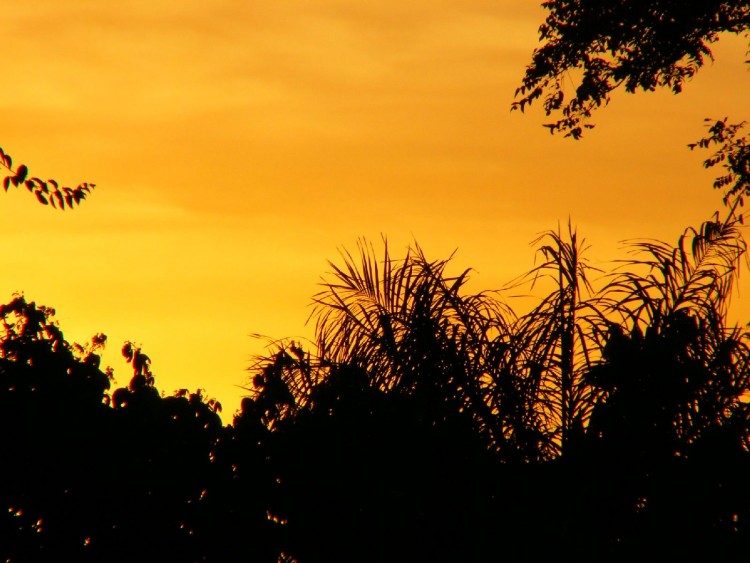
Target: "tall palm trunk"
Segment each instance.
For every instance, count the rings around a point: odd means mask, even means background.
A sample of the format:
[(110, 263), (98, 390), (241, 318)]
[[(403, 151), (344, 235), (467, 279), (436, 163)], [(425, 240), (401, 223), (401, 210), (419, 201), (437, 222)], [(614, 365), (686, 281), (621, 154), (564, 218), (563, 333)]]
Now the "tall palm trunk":
[(539, 377), (538, 384), (533, 387), (539, 395), (533, 399), (544, 418), (552, 450), (548, 455), (560, 455), (568, 448), (576, 426), (585, 423), (592, 407), (592, 394), (583, 380), (583, 372), (593, 361), (589, 352), (592, 348), (585, 342), (599, 339), (601, 317), (590, 298), (594, 293), (586, 275), (593, 269), (581, 257), (582, 248), (575, 232), (569, 224), (567, 241), (559, 231), (550, 231), (537, 238), (536, 243), (549, 240), (549, 244), (540, 245), (538, 252), (544, 257), (544, 262), (529, 272), (523, 279), (531, 279), (532, 288), (545, 277), (553, 283), (551, 291), (532, 311), (520, 318), (514, 332), (517, 353), (516, 368), (528, 377)]
[(577, 277), (573, 275), (570, 286), (564, 286), (563, 271), (559, 271), (559, 290), (561, 295), (560, 304), (560, 331), (561, 381), (561, 448), (564, 453), (569, 440), (571, 420), (571, 415), (574, 409), (573, 399), (574, 365), (574, 355), (575, 337), (574, 328), (575, 324), (576, 286)]

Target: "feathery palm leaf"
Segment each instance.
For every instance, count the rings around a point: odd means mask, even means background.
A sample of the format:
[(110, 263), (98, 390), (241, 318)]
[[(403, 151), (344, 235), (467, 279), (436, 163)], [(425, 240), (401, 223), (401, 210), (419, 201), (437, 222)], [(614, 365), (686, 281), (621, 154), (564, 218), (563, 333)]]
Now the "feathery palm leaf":
[(675, 246), (659, 241), (638, 241), (631, 244), (638, 257), (621, 262), (628, 269), (615, 273), (603, 291), (604, 297), (608, 310), (619, 313), (625, 319), (642, 327), (658, 325), (678, 310), (686, 309), (700, 317), (715, 315), (725, 317), (728, 307), (734, 282), (739, 274), (739, 265), (746, 252), (746, 244), (740, 231), (739, 220), (731, 217), (726, 221), (720, 221), (717, 215), (714, 220), (705, 222), (698, 230), (691, 228), (685, 231)]
[[(717, 215), (698, 229), (687, 229), (674, 247), (658, 240), (638, 242), (633, 245), (639, 256), (624, 262), (627, 270), (614, 273), (603, 291), (602, 303), (608, 314), (621, 318), (619, 325), (612, 322), (603, 363), (590, 372), (590, 381), (603, 391), (601, 413), (597, 416), (596, 433), (606, 428), (624, 435), (641, 436), (639, 448), (661, 436), (661, 448), (685, 454), (685, 449), (713, 430), (734, 425), (740, 429), (740, 439), (747, 443), (750, 352), (747, 331), (725, 326), (731, 291), (747, 248), (738, 224), (740, 219), (731, 215), (727, 221), (720, 221)], [(608, 418), (610, 412), (619, 413), (613, 418)]]
[(324, 289), (315, 296), (316, 307), (313, 312), (320, 357), (334, 364), (358, 365), (368, 374), (370, 385), (385, 392), (421, 396), (432, 417), (442, 419), (458, 412), (469, 414), (492, 448), (505, 451), (529, 449), (529, 442), (537, 443), (536, 437), (521, 438), (528, 432), (512, 425), (529, 423), (530, 417), (519, 407), (515, 415), (506, 414), (506, 405), (520, 405), (518, 400), (501, 400), (500, 396), (518, 395), (514, 380), (506, 376), (501, 387), (497, 382), (502, 371), (501, 350), (508, 347), (513, 312), (489, 293), (463, 295), (469, 269), (454, 277), (446, 274), (449, 260), (429, 261), (418, 246), (409, 249), (402, 260), (392, 259), (385, 240), (382, 260), (377, 259), (372, 245), (360, 240), (358, 258), (342, 251), (343, 266), (332, 265), (333, 280), (324, 282)]

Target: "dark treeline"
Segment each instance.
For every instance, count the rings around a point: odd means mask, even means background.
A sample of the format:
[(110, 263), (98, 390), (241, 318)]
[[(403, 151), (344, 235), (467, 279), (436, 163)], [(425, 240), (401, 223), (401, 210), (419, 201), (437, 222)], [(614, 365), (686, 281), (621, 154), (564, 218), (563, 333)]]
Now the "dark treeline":
[(292, 341), (280, 341), (252, 367), (247, 397), (229, 425), (222, 425), (216, 402), (186, 389), (166, 396), (157, 390), (148, 357), (130, 342), (122, 350), (134, 373), (127, 387), (111, 389), (113, 373), (98, 364), (105, 337), (97, 334), (86, 346), (68, 343), (48, 310), (18, 296), (0, 309), (2, 336), (0, 343), (0, 558), (4, 561), (295, 561), (299, 562), (537, 560), (555, 556), (602, 560), (730, 554), (750, 547), (750, 429), (747, 331), (726, 325), (727, 303), (746, 248), (736, 221), (715, 219), (687, 233), (673, 246), (658, 242), (637, 242), (633, 260), (610, 273), (597, 272), (586, 263), (583, 245), (573, 230), (548, 232), (537, 241), (544, 262), (515, 285), (530, 284), (541, 299), (529, 312), (516, 316), (501, 292), (466, 293), (467, 273), (448, 275), (449, 261), (429, 261), (417, 247), (398, 260), (362, 242), (358, 253), (345, 255), (315, 299), (316, 342), (307, 351)]
[[(429, 261), (417, 246), (398, 260), (363, 241), (355, 254), (345, 253), (314, 301), (315, 340), (308, 347), (287, 339), (278, 342), (251, 367), (246, 397), (230, 425), (221, 424), (218, 402), (184, 388), (169, 396), (158, 391), (148, 356), (130, 342), (121, 349), (134, 374), (126, 387), (113, 389), (113, 372), (99, 363), (106, 336), (96, 334), (86, 346), (67, 342), (51, 310), (17, 296), (0, 310), (0, 562), (265, 562), (269, 563), (539, 561), (551, 558), (582, 561), (717, 560), (750, 550), (750, 331), (726, 321), (732, 289), (747, 254), (739, 215), (750, 192), (750, 144), (741, 122), (709, 120), (708, 135), (690, 147), (716, 150), (704, 163), (722, 170), (713, 187), (723, 190), (728, 212), (684, 233), (674, 245), (656, 241), (633, 242), (633, 258), (604, 273), (587, 264), (583, 243), (572, 228), (545, 233), (536, 241), (542, 263), (505, 292), (467, 293), (468, 271), (451, 276), (448, 261)], [(549, 13), (539, 32), (544, 45), (535, 51), (512, 106), (522, 111), (535, 102), (556, 120), (545, 127), (578, 140), (591, 126), (592, 113), (609, 102), (611, 91), (668, 88), (677, 93), (711, 56), (710, 47), (722, 33), (746, 33), (750, 24), (750, 2), (600, 2), (551, 0), (542, 4)], [(0, 167), (8, 170), (2, 187), (25, 187), (40, 203), (70, 210), (87, 198), (92, 183), (74, 189), (32, 176), (0, 149)], [(535, 307), (516, 313), (505, 294), (527, 290), (539, 297)], [(566, 97), (563, 86), (571, 71), (581, 71), (580, 84)]]

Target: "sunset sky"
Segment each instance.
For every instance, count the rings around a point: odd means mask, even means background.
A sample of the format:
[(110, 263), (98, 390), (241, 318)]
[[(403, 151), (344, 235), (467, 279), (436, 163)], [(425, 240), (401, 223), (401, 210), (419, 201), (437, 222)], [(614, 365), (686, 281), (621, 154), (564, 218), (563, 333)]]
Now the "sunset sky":
[[(257, 3), (234, 0), (142, 0), (111, 3), (91, 0), (1, 1), (4, 44), (0, 146), (35, 175), (71, 185), (92, 181), (98, 187), (79, 209), (62, 212), (42, 207), (24, 190), (2, 195), (0, 302), (19, 290), (29, 299), (54, 308), (67, 339), (82, 342), (98, 331), (110, 337), (104, 363), (114, 367), (118, 385), (126, 385), (131, 375), (119, 351), (125, 339), (140, 344), (152, 360), (157, 386), (164, 391), (200, 387), (223, 403), (227, 422), (239, 404), (252, 355), (263, 351), (267, 341), (252, 336), (308, 338), (311, 297), (341, 248), (355, 249), (357, 238), (387, 238), (395, 256), (416, 240), (430, 258), (445, 258), (456, 249), (455, 272), (472, 266), (474, 290), (497, 288), (534, 265), (533, 238), (569, 218), (591, 246), (588, 256), (595, 266), (625, 256), (619, 241), (637, 236), (674, 241), (685, 226), (698, 224), (722, 206), (720, 194), (709, 187), (715, 172), (701, 169), (704, 154), (690, 152), (685, 145), (703, 135), (703, 117), (750, 119), (747, 37), (726, 36), (714, 48), (715, 57), (677, 97), (667, 92), (615, 96), (611, 105), (595, 116), (596, 128), (581, 142), (549, 136), (542, 111), (510, 112), (513, 95), (532, 53), (545, 12), (530, 0), (383, 1), (285, 0)], [(750, 295), (735, 297), (735, 316), (750, 321)]]

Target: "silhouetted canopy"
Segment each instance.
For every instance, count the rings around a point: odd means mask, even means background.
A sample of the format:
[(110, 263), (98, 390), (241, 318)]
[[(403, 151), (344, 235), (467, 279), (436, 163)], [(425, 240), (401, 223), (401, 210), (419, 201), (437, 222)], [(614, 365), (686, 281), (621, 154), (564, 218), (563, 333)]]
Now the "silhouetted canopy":
[[(607, 103), (611, 92), (620, 87), (631, 93), (640, 89), (648, 92), (664, 86), (679, 94), (685, 81), (693, 76), (712, 55), (710, 45), (717, 41), (721, 32), (744, 33), (750, 29), (750, 4), (747, 0), (733, 1), (714, 1), (655, 0), (647, 1), (599, 0), (551, 0), (542, 4), (550, 12), (539, 31), (543, 46), (535, 50), (520, 87), (512, 108), (521, 110), (542, 96), (546, 115), (556, 114), (557, 120), (544, 126), (578, 139), (586, 128), (592, 127), (587, 121), (594, 109)], [(565, 92), (564, 83), (572, 78), (579, 82), (574, 92)]]

